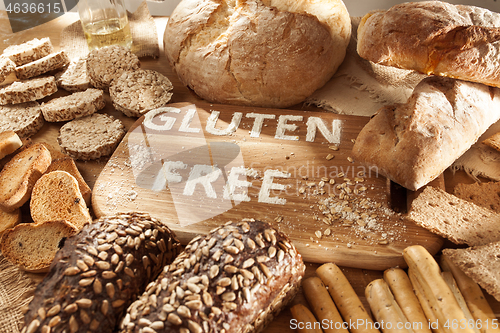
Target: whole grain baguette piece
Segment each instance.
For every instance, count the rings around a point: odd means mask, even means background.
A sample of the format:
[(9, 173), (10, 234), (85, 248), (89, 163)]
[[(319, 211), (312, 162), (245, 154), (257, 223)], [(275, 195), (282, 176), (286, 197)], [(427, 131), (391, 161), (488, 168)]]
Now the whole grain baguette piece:
[(72, 175), (78, 182), (79, 190), (88, 208), (91, 206), (91, 190), (81, 174), (74, 160), (70, 157), (65, 156), (60, 158), (55, 159), (53, 158), (52, 162), (45, 173), (50, 173), (50, 172), (59, 170), (60, 171), (65, 171)]
[(57, 321), (57, 329), (61, 331), (80, 333), (90, 331), (104, 333), (115, 332), (116, 324), (130, 303), (142, 294), (147, 285), (155, 279), (165, 265), (170, 263), (178, 254), (180, 245), (173, 232), (160, 221), (143, 213), (119, 214), (103, 217), (86, 226), (80, 233), (66, 240), (61, 250), (57, 252), (49, 272), (41, 283), (36, 288), (34, 297), (25, 316), (25, 321), (28, 331), (44, 332)]
[(16, 104), (38, 100), (50, 95), (51, 95), (57, 91), (57, 86), (53, 76), (47, 76), (45, 77), (39, 77), (25, 80), (15, 81), (7, 85), (0, 88), (0, 105), (12, 104)]
[(43, 144), (35, 143), (15, 155), (4, 167), (0, 173), (0, 208), (8, 211), (12, 211), (20, 207), (29, 200), (31, 194), (34, 186), (37, 181), (47, 169), (51, 162), (51, 154)]
[(485, 183), (479, 183), (467, 184), (461, 183), (457, 184), (454, 188), (454, 195), (462, 199), (473, 203), (477, 205), (491, 210), (496, 213), (500, 213), (500, 182), (489, 182)]
[(383, 107), (377, 113), (360, 132), (353, 147), (353, 154), (355, 159), (377, 170), (380, 174), (411, 190), (417, 190), (437, 177), (476, 142), (487, 129), (500, 118), (500, 89), (479, 84), (442, 77), (427, 77), (417, 85), (412, 95), (405, 104), (396, 104)]
[[(21, 211), (20, 209), (16, 209), (10, 212), (7, 212), (0, 208), (0, 239), (3, 232), (9, 229), (14, 227), (16, 225), (21, 222), (21, 218), (22, 216)], [(1, 242), (0, 240), (0, 244), (1, 246)]]
[(88, 209), (80, 191), (78, 182), (72, 175), (65, 171), (57, 170), (45, 174), (37, 181), (33, 189), (30, 202), (30, 210), (32, 219), (36, 223), (40, 223), (53, 220), (65, 220), (73, 225), (80, 231), (87, 223), (93, 223)]
[(15, 71), (18, 79), (26, 79), (31, 78), (55, 70), (60, 69), (69, 64), (70, 60), (64, 50), (54, 53), (52, 53), (42, 58), (24, 65), (16, 67)]
[(398, 4), (386, 11), (378, 11), (369, 13), (363, 17), (358, 29), (358, 40), (357, 49), (360, 56), (375, 63), (418, 71), (424, 73), (450, 77), (500, 87), (500, 70), (497, 64), (500, 50), (500, 14), (481, 8), (473, 6), (455, 5), (439, 1), (424, 1)]
[(93, 113), (92, 115), (73, 120), (67, 123), (61, 127), (58, 139), (59, 144), (63, 152), (75, 159), (86, 160), (98, 159), (103, 156), (111, 155), (114, 150), (118, 145), (120, 141), (125, 134), (124, 126), (120, 120), (106, 114)]
[(221, 332), (260, 332), (296, 294), (305, 271), (305, 267), (301, 256), (287, 237), (266, 223), (252, 220), (244, 220), (237, 222), (230, 222), (212, 231), (208, 235), (195, 237), (171, 265), (165, 266), (157, 280), (148, 286), (144, 294), (128, 308), (127, 313), (120, 325), (120, 332), (153, 332), (150, 330), (169, 332)]
[(87, 73), (88, 73), (91, 85), (98, 89), (102, 89), (107, 91), (112, 80), (120, 76), (125, 71), (139, 69), (140, 63), (136, 55), (126, 48), (118, 45), (114, 45), (112, 46), (105, 47), (98, 49), (92, 50), (87, 57)]
[(124, 72), (117, 78), (113, 80), (110, 86), (109, 91), (111, 99), (115, 108), (130, 117), (139, 117), (149, 111), (163, 106), (171, 100), (173, 86), (169, 79), (157, 71), (139, 69), (134, 71), (128, 71)]
[(83, 91), (87, 90), (90, 86), (90, 80), (87, 73), (86, 64), (86, 57), (81, 58), (73, 59), (66, 68), (65, 68), (60, 72), (55, 75), (56, 82), (57, 86), (62, 88), (70, 92), (74, 92)]
[(412, 202), (410, 211), (407, 217), (418, 225), (430, 231), (448, 239), (457, 244), (467, 244), (471, 246), (486, 244), (491, 242), (500, 241), (500, 215), (488, 209), (479, 206), (459, 198), (440, 189), (428, 186)]
[(21, 140), (17, 134), (13, 131), (6, 131), (4, 132), (0, 132), (0, 159), (4, 158), (6, 156), (14, 152), (23, 145), (22, 141)]
[(457, 266), (468, 276), (490, 294), (498, 301), (500, 301), (500, 267), (499, 263), (500, 253), (500, 241), (487, 244), (463, 249), (443, 249), (443, 255), (450, 260), (453, 264)]
[(0, 56), (0, 83), (1, 83), (6, 79), (8, 75), (15, 72), (15, 63), (7, 57), (3, 56)]
[(53, 46), (49, 38), (43, 38), (41, 39), (36, 38), (19, 45), (12, 45), (6, 48), (3, 52), (3, 56), (5, 56), (12, 60), (17, 66), (21, 66), (27, 63), (35, 61), (48, 55), (54, 52)]
[(12, 263), (27, 271), (36, 272), (46, 272), (53, 260), (57, 251), (61, 248), (67, 238), (76, 234), (79, 230), (72, 224), (63, 220), (55, 220), (41, 223), (22, 223), (6, 231), (2, 236), (0, 243), (0, 249), (5, 257)]
[(70, 95), (52, 99), (46, 103), (42, 103), (41, 108), (45, 120), (51, 122), (56, 122), (67, 121), (90, 115), (104, 107), (105, 103), (103, 91), (98, 89), (90, 88), (82, 92), (76, 92)]

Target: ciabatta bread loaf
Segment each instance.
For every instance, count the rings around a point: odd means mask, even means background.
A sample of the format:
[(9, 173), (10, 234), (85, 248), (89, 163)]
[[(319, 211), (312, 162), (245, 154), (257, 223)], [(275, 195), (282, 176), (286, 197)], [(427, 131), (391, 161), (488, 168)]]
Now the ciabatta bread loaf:
[(173, 233), (158, 220), (141, 213), (115, 214), (101, 218), (86, 226), (81, 232), (65, 241), (61, 250), (57, 252), (49, 272), (41, 283), (36, 288), (34, 297), (25, 316), (25, 323), (28, 332), (68, 332), (78, 333), (95, 332), (106, 333), (115, 332), (117, 322), (132, 301), (142, 294), (148, 284), (155, 279), (165, 265), (171, 263), (179, 251), (179, 243)]
[(353, 147), (353, 156), (359, 161), (373, 168), (382, 175), (411, 190), (417, 190), (437, 177), (476, 142), (488, 127), (500, 119), (500, 89), (479, 84), (442, 77), (427, 77), (419, 83), (406, 104), (389, 105), (382, 108), (376, 114), (360, 132)]
[(305, 271), (305, 267), (301, 256), (288, 238), (282, 233), (272, 228), (269, 224), (258, 221), (243, 220), (239, 222), (228, 223), (214, 230), (207, 235), (194, 238), (172, 264), (165, 267), (156, 281), (148, 286), (145, 293), (129, 307), (120, 327), (122, 332), (227, 332), (260, 332), (286, 305), (295, 296)]
[(164, 35), (164, 47), (166, 56), (182, 82), (201, 97), (211, 102), (270, 107), (286, 107), (300, 102), (326, 83), (336, 71), (344, 58), (351, 32), (351, 21), (346, 8), (341, 0), (310, 1), (302, 0), (254, 0), (248, 1), (182, 0), (170, 17)]
[(47, 169), (51, 162), (51, 154), (43, 144), (36, 143), (23, 150), (14, 156), (4, 167), (0, 173), (0, 207), (7, 211), (11, 211), (20, 207), (29, 200), (31, 194), (34, 186), (37, 181)]
[(80, 191), (78, 182), (72, 175), (65, 171), (57, 170), (45, 174), (37, 181), (33, 189), (30, 202), (30, 208), (31, 216), (34, 222), (39, 223), (56, 220), (64, 220), (73, 225), (77, 230), (81, 230), (85, 225), (92, 222), (91, 216)]
[(14, 152), (23, 145), (22, 141), (21, 140), (17, 134), (13, 131), (6, 131), (4, 132), (0, 132), (0, 159), (4, 158), (6, 156)]
[(398, 4), (386, 11), (380, 11), (369, 13), (363, 17), (358, 29), (358, 52), (361, 57), (379, 64), (414, 70), (427, 74), (432, 74), (451, 77), (500, 87), (500, 69), (498, 65), (498, 59), (500, 52), (500, 14), (479, 7), (449, 4), (441, 1), (423, 1)]
[(49, 38), (44, 38), (40, 39), (34, 38), (34, 39), (19, 45), (12, 45), (6, 48), (3, 52), (3, 56), (5, 56), (12, 60), (17, 66), (21, 66), (25, 64), (30, 62), (35, 61), (48, 55), (54, 52), (53, 46)]
[(79, 231), (74, 225), (63, 220), (58, 220), (54, 221), (48, 221), (41, 223), (22, 223), (13, 228), (6, 231), (2, 236), (0, 243), (0, 249), (3, 255), (11, 262), (24, 270), (34, 272), (43, 272), (47, 271), (54, 258), (56, 253), (63, 245), (65, 240)]

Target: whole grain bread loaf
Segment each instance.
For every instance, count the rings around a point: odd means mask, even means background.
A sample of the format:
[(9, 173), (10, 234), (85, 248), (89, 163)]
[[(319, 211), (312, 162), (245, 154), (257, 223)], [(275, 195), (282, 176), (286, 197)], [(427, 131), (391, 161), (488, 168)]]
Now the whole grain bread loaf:
[(489, 209), (481, 207), (450, 194), (441, 189), (428, 186), (412, 202), (408, 217), (418, 225), (430, 231), (448, 239), (457, 244), (467, 244), (471, 246), (487, 244), (491, 242), (500, 241), (500, 214), (494, 212)]
[(344, 3), (340, 0), (311, 1), (305, 0), (253, 0), (244, 2), (225, 0), (182, 0), (170, 16), (163, 37), (165, 54), (182, 82), (202, 98), (215, 103), (270, 107), (287, 107), (301, 102), (330, 79), (344, 59), (351, 32), (351, 20)]
[(58, 138), (59, 144), (63, 152), (75, 159), (86, 160), (96, 159), (105, 156), (111, 155), (114, 150), (118, 145), (120, 141), (125, 134), (125, 130), (121, 121), (109, 115), (96, 113), (91, 115), (71, 121), (62, 126)]
[(416, 87), (412, 95), (405, 104), (387, 105), (380, 109), (359, 134), (352, 149), (355, 159), (376, 170), (382, 175), (411, 190), (417, 190), (437, 177), (476, 142), (487, 129), (500, 118), (500, 89), (479, 84), (442, 77), (433, 76), (425, 78)]
[(125, 71), (139, 69), (140, 63), (136, 55), (126, 48), (118, 45), (111, 46), (105, 47), (98, 49), (92, 50), (87, 57), (87, 73), (89, 76), (90, 82), (93, 87), (107, 91), (112, 80), (120, 76)]
[(357, 50), (361, 57), (379, 64), (414, 70), (424, 73), (450, 77), (500, 87), (500, 70), (497, 64), (500, 51), (500, 14), (476, 6), (455, 5), (440, 1), (403, 2), (385, 11), (378, 11), (369, 13), (363, 17), (358, 29), (358, 39)]
[(19, 136), (22, 138), (26, 138), (31, 136), (38, 132), (43, 126), (44, 120), (40, 106), (38, 102), (32, 101), (34, 102), (29, 102), (12, 105), (8, 105), (0, 106), (0, 131), (7, 131), (12, 130)]
[(165, 265), (170, 263), (179, 251), (179, 243), (173, 233), (158, 220), (142, 213), (128, 213), (103, 217), (86, 226), (80, 233), (66, 240), (61, 250), (57, 252), (49, 272), (41, 283), (37, 286), (34, 297), (25, 316), (25, 322), (28, 332), (45, 332), (51, 328), (57, 327), (58, 331), (81, 333), (90, 331), (103, 333), (114, 332), (117, 323), (128, 306), (137, 296), (142, 294), (148, 284), (155, 279)]
[(90, 88), (82, 92), (76, 92), (70, 95), (52, 99), (46, 103), (42, 103), (41, 108), (45, 120), (51, 122), (56, 122), (67, 121), (90, 115), (105, 107), (105, 101), (103, 91), (98, 89)]
[(90, 214), (85, 201), (80, 191), (78, 182), (72, 175), (65, 171), (57, 170), (45, 174), (36, 182), (32, 192), (30, 203), (30, 208), (31, 216), (34, 222), (39, 223), (56, 220), (64, 220), (73, 225), (77, 230), (81, 230), (85, 225), (92, 222)]
[(45, 77), (39, 77), (25, 80), (15, 81), (7, 85), (0, 88), (0, 105), (12, 104), (16, 104), (38, 100), (50, 95), (51, 95), (57, 91), (57, 86), (55, 82), (55, 78), (52, 76), (47, 76)]
[(478, 284), (498, 301), (500, 301), (500, 266), (497, 264), (500, 257), (500, 242), (489, 243), (489, 244), (462, 249), (443, 249), (443, 256), (447, 257), (451, 262), (457, 266), (468, 276)]
[(208, 235), (195, 237), (171, 265), (165, 266), (162, 273), (155, 282), (148, 286), (145, 293), (129, 307), (120, 327), (122, 332), (227, 332), (260, 332), (286, 305), (296, 294), (305, 271), (305, 267), (301, 256), (287, 237), (266, 223), (252, 220), (243, 220), (239, 222), (228, 223), (212, 231)]
[(47, 271), (54, 258), (56, 253), (62, 246), (67, 238), (75, 234), (79, 231), (74, 225), (63, 220), (56, 220), (54, 221), (48, 221), (41, 223), (22, 223), (13, 228), (6, 231), (2, 236), (0, 243), (0, 249), (3, 255), (12, 263), (24, 270), (34, 272), (43, 272)]
[(60, 69), (67, 65), (70, 61), (67, 55), (63, 49), (61, 51), (54, 53), (48, 55), (35, 61), (31, 62), (21, 66), (16, 67), (15, 71), (18, 79), (26, 79), (31, 78), (55, 70)]
[(153, 109), (161, 107), (171, 100), (173, 86), (169, 79), (157, 71), (139, 69), (139, 70), (123, 72), (120, 76), (112, 81), (109, 90), (110, 96), (114, 107), (129, 117), (139, 117)]
[(12, 60), (17, 66), (21, 66), (27, 63), (35, 61), (48, 55), (54, 52), (53, 46), (49, 38), (41, 38), (43, 39), (34, 38), (34, 39), (24, 43), (17, 45), (12, 45), (6, 48), (3, 52), (3, 56), (5, 56)]
[(15, 155), (4, 167), (0, 173), (0, 208), (8, 211), (12, 211), (20, 207), (29, 200), (31, 194), (34, 186), (37, 181), (47, 169), (51, 162), (51, 154), (43, 144), (35, 143)]

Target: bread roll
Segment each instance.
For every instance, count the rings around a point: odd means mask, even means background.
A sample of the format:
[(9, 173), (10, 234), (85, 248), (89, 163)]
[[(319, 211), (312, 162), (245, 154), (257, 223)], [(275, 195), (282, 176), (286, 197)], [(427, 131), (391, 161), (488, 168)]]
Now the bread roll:
[(362, 19), (358, 29), (358, 43), (357, 48), (360, 56), (375, 63), (413, 70), (428, 74), (440, 75), (500, 87), (500, 68), (497, 63), (500, 53), (500, 14), (478, 7), (461, 5), (454, 5), (438, 1), (424, 1), (399, 4), (386, 11), (380, 11), (369, 13)]
[(353, 147), (353, 154), (356, 160), (376, 169), (370, 172), (376, 172), (411, 190), (417, 190), (437, 177), (476, 142), (489, 126), (500, 119), (500, 89), (479, 84), (442, 77), (428, 77), (419, 83), (406, 104), (396, 104), (383, 107), (378, 112), (360, 132)]
[(135, 298), (143, 292), (148, 283), (154, 280), (165, 264), (169, 263), (178, 253), (179, 243), (172, 232), (159, 221), (144, 213), (130, 213), (104, 217), (87, 226), (78, 234), (66, 240), (61, 250), (57, 252), (48, 274), (37, 287), (25, 318), (27, 333), (42, 332), (70, 332), (74, 333), (87, 332), (113, 332), (121, 314)]
[(206, 236), (195, 237), (170, 266), (166, 266), (156, 281), (148, 286), (145, 293), (129, 307), (121, 325), (121, 332), (189, 332), (193, 333), (210, 332), (260, 332), (294, 296), (298, 289), (305, 270), (302, 258), (288, 238), (283, 234), (271, 228), (270, 224), (251, 220), (245, 220), (235, 223), (229, 223), (211, 232)]
[(305, 0), (252, 0), (246, 1), (182, 0), (170, 17), (164, 35), (164, 47), (166, 55), (181, 81), (201, 97), (211, 102), (242, 105), (270, 107), (286, 107), (301, 102), (313, 92), (325, 84), (334, 73), (344, 58), (351, 31), (350, 17), (342, 0), (309, 1)]

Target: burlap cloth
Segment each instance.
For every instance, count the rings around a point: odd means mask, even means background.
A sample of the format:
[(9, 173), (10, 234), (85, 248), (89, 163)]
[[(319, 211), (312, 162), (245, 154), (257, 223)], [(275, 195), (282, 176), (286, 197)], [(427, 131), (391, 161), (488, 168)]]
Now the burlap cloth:
[[(158, 38), (156, 26), (145, 1), (144, 0), (134, 13), (128, 12), (128, 16), (133, 42), (132, 52), (139, 57), (150, 56), (155, 58), (159, 57), (159, 52)], [(89, 51), (80, 20), (73, 23), (62, 30), (61, 37), (60, 47), (66, 51), (70, 58), (74, 58), (86, 56)]]

